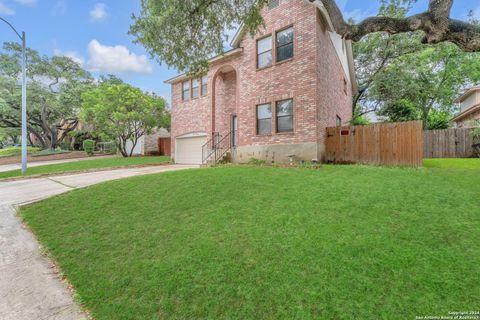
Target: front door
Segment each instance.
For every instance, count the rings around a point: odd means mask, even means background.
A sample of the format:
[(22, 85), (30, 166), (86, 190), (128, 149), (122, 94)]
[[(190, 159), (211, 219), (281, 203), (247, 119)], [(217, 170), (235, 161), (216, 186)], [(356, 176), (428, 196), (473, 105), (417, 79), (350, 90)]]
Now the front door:
[(238, 123), (237, 116), (235, 115), (233, 115), (232, 118), (231, 139), (232, 137), (232, 147), (236, 147), (238, 142), (237, 131), (238, 127)]

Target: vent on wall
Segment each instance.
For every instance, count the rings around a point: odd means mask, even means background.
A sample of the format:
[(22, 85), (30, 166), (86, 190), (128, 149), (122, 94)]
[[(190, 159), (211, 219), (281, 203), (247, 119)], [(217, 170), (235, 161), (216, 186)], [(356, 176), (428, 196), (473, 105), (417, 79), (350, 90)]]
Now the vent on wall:
[(270, 0), (268, 3), (268, 9), (270, 10), (279, 6), (279, 0)]

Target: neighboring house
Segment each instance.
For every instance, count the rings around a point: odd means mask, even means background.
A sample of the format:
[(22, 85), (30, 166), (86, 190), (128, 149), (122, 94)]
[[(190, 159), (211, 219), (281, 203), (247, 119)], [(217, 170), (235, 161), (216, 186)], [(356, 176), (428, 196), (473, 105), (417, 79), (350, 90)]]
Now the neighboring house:
[(231, 44), (233, 49), (211, 60), (209, 73), (200, 79), (193, 79), (183, 74), (165, 82), (172, 84), (172, 155), (176, 163), (203, 163), (215, 147), (223, 152), (230, 147), (225, 145), (225, 139), (232, 145), (231, 154), (233, 162), (247, 163), (251, 158), (261, 159), (277, 163), (286, 163), (292, 157), (298, 160), (322, 159), (325, 151), (325, 128), (349, 123), (352, 115), (352, 95), (356, 89), (351, 42), (343, 40), (334, 30), (330, 19), (321, 1), (293, 0), (279, 0), (270, 2), (263, 12), (266, 27), (253, 38), (240, 28)]
[[(167, 129), (163, 128), (159, 129), (155, 129), (151, 134), (142, 136), (137, 142), (133, 150), (132, 155), (140, 155), (159, 154), (158, 138), (167, 138), (171, 136)], [(132, 141), (128, 140), (126, 148), (127, 152), (131, 151), (133, 145)]]
[(453, 118), (453, 122), (455, 123), (456, 127), (463, 128), (468, 128), (480, 126), (480, 86), (476, 86), (469, 89), (461, 96), (454, 102), (460, 104), (460, 113)]

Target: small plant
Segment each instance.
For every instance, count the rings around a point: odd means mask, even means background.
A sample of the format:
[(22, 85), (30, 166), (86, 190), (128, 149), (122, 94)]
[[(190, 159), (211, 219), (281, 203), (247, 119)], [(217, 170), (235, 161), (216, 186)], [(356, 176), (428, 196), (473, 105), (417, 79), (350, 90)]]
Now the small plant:
[(83, 141), (83, 148), (86, 153), (90, 156), (93, 156), (94, 152), (95, 142), (94, 140), (87, 139)]
[(251, 158), (248, 162), (249, 166), (250, 165), (260, 166), (266, 164), (266, 162), (267, 161), (254, 158)]
[(314, 161), (303, 161), (303, 159), (300, 163), (299, 167), (301, 168), (312, 169), (316, 169), (320, 168), (321, 165), (316, 160)]

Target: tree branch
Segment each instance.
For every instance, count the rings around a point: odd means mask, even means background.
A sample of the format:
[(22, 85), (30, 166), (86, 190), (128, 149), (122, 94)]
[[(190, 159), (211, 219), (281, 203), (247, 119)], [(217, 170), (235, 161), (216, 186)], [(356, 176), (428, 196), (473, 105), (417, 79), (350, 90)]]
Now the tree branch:
[[(418, 31), (420, 30), (426, 33), (422, 43), (435, 43), (448, 41), (453, 43), (466, 52), (476, 52), (480, 51), (480, 27), (470, 23), (450, 18), (450, 13), (454, 0), (429, 0), (428, 11), (408, 17), (402, 19), (382, 16), (370, 17), (357, 24), (348, 24), (345, 20), (339, 8), (334, 0), (321, 0), (324, 6), (331, 18), (333, 25), (337, 32), (346, 39), (358, 41), (366, 35), (375, 32), (385, 32), (392, 34)], [(312, 2), (316, 0), (308, 0)]]

